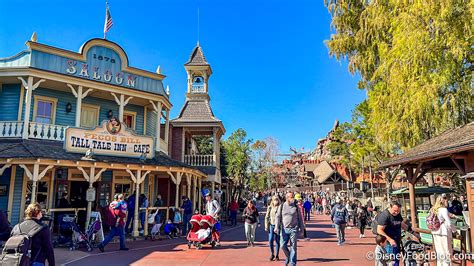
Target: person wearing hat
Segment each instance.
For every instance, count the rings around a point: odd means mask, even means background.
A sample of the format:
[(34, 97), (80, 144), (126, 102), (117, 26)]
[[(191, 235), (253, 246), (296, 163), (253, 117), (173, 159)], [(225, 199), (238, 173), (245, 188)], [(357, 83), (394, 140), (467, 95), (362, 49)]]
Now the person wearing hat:
[(189, 220), (190, 221), (193, 214), (193, 210), (192, 203), (187, 196), (182, 196), (182, 201), (181, 210), (183, 213), (183, 236), (186, 236), (190, 226)]
[[(213, 199), (209, 190), (205, 190), (203, 194), (204, 194), (206, 201), (206, 207), (205, 205), (206, 214), (212, 216), (218, 221), (221, 209), (221, 207), (217, 200)], [(216, 230), (213, 232), (214, 236), (217, 240), (216, 246), (220, 246), (220, 233), (217, 229), (217, 224), (218, 222), (216, 222)]]
[(258, 209), (257, 209), (253, 200), (249, 200), (248, 203), (247, 207), (244, 209), (243, 213), (243, 217), (245, 220), (245, 233), (247, 241), (247, 246), (249, 247), (250, 246), (254, 247), (255, 235), (257, 224), (260, 226), (259, 214)]
[(336, 197), (336, 203), (333, 208), (331, 212), (331, 219), (334, 224), (336, 229), (336, 233), (338, 240), (338, 245), (340, 246), (344, 244), (345, 240), (345, 228), (348, 218), (348, 212), (346, 208), (343, 203), (342, 199), (340, 197)]

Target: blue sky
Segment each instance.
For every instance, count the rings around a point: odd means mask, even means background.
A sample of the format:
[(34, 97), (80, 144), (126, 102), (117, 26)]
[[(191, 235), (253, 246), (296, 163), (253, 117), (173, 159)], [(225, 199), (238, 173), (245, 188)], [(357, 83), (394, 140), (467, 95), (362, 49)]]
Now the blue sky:
[[(352, 108), (365, 98), (365, 92), (356, 89), (357, 79), (348, 73), (346, 63), (341, 63), (330, 57), (324, 42), (330, 35), (330, 17), (322, 0), (254, 0), (248, 1), (196, 0), (182, 1), (178, 0), (130, 1), (108, 0), (114, 25), (106, 37), (122, 46), (127, 53), (132, 66), (154, 72), (159, 64), (166, 77), (164, 84), (170, 86), (172, 107), (171, 117), (176, 117), (184, 103), (186, 87), (186, 74), (183, 67), (197, 41), (197, 8), (200, 8), (200, 44), (214, 72), (209, 84), (212, 105), (215, 115), (223, 121), (227, 131), (226, 137), (237, 128), (244, 128), (253, 140), (272, 136), (278, 140), (282, 151), (287, 152), (292, 147), (314, 148), (317, 140), (327, 134), (336, 119), (343, 121), (349, 120)], [(102, 37), (105, 12), (105, 1), (12, 1), (0, 0), (0, 57), (10, 56), (26, 48), (24, 44), (35, 30), (38, 35), (38, 42), (75, 51), (88, 39)]]

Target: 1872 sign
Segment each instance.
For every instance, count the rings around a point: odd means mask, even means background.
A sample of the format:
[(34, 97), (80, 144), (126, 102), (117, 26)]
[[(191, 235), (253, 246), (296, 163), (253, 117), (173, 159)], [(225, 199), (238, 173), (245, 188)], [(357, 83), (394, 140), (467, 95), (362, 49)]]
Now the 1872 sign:
[(129, 131), (125, 126), (115, 119), (111, 119), (111, 120), (103, 122), (101, 126), (91, 130), (71, 127), (66, 129), (66, 134), (65, 149), (69, 152), (81, 153), (85, 154), (89, 149), (93, 150), (94, 154), (112, 156), (134, 157), (138, 158), (145, 154), (148, 159), (154, 158), (154, 141), (152, 137), (138, 136)]

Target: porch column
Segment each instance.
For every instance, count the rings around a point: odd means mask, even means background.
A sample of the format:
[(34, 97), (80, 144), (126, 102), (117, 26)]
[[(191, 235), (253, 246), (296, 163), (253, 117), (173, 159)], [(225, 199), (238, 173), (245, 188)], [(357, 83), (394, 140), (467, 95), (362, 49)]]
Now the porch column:
[(198, 184), (198, 198), (197, 196), (198, 202), (198, 207), (200, 213), (201, 211), (202, 200), (201, 193), (202, 183), (202, 179), (200, 178), (199, 177)]
[(161, 130), (161, 126), (162, 108), (162, 104), (161, 102), (157, 102), (157, 104), (150, 100), (150, 102), (152, 105), (155, 112), (157, 113), (156, 130), (155, 137), (156, 135), (156, 151), (160, 151)]
[(82, 99), (84, 99), (87, 95), (87, 94), (93, 90), (94, 89), (88, 89), (87, 91), (83, 92), (83, 88), (82, 86), (78, 86), (77, 88), (77, 92), (74, 88), (73, 85), (69, 84), (66, 84), (71, 90), (73, 94), (76, 98), (76, 110), (75, 125), (76, 127), (80, 127), (81, 115)]
[(111, 94), (114, 98), (116, 102), (119, 106), (119, 116), (118, 118), (120, 122), (123, 122), (123, 118), (124, 108), (133, 97), (129, 97), (126, 99), (125, 100), (125, 95), (121, 94), (120, 95), (118, 98), (115, 93), (111, 93)]
[(187, 189), (187, 198), (190, 199), (191, 197), (191, 183), (192, 175), (191, 175), (187, 173), (184, 175), (186, 175)]
[(31, 103), (33, 91), (43, 82), (45, 81), (45, 79), (41, 79), (35, 83), (33, 83), (35, 79), (31, 76), (29, 76), (26, 82), (23, 77), (18, 77), (26, 91), (25, 104), (25, 110), (24, 114), (23, 127), (22, 138), (24, 139), (28, 139), (29, 123), (31, 108)]
[[(77, 167), (77, 169), (81, 171), (84, 177), (89, 183), (89, 187), (87, 191), (86, 198), (87, 202), (86, 221), (86, 227), (84, 228), (88, 228), (91, 215), (92, 207), (92, 202), (95, 201), (95, 190), (93, 187), (93, 183), (97, 181), (101, 176), (101, 174), (107, 169), (105, 168), (104, 168), (100, 170), (96, 174), (96, 170), (95, 166), (94, 166), (90, 168), (90, 172), (88, 173), (81, 167)], [(87, 194), (93, 194), (94, 198), (89, 197)]]
[(165, 140), (166, 144), (168, 144), (169, 134), (169, 118), (170, 110), (168, 109), (166, 109), (166, 116), (165, 133)]
[(184, 127), (182, 129), (182, 138), (181, 155), (181, 161), (184, 162), (186, 150), (186, 131)]
[(218, 166), (217, 164), (218, 146), (217, 128), (213, 128), (213, 165), (217, 167)]
[[(146, 176), (150, 173), (150, 171), (146, 171), (142, 176), (142, 170), (137, 170), (136, 175), (134, 175), (132, 171), (127, 168), (129, 168), (127, 165), (126, 171), (130, 174), (131, 178), (135, 183), (136, 186), (135, 191), (135, 210), (134, 217), (133, 230), (133, 234), (134, 238), (139, 236), (139, 232), (138, 228), (139, 224), (139, 208), (140, 184), (144, 181)], [(126, 214), (129, 215), (131, 214)]]
[(197, 179), (197, 177), (196, 176), (192, 176), (192, 201), (193, 211), (195, 211), (197, 206), (196, 203), (197, 202), (196, 199)]
[(168, 171), (167, 173), (169, 174), (171, 179), (176, 186), (175, 203), (175, 207), (178, 208), (179, 206), (179, 186), (181, 182), (183, 172), (177, 172), (175, 178), (172, 172)]
[(413, 168), (407, 168), (405, 170), (409, 184), (408, 182), (409, 188), (410, 210), (411, 220), (412, 227), (417, 228), (418, 228), (418, 225), (416, 217), (416, 210), (415, 197), (415, 193), (414, 184), (416, 180), (413, 173)]
[(32, 187), (31, 198), (30, 203), (34, 203), (36, 202), (36, 198), (37, 182), (43, 178), (47, 172), (49, 170), (55, 166), (51, 165), (46, 166), (40, 173), (40, 167), (39, 163), (35, 163), (34, 165), (33, 163), (33, 167), (32, 171), (25, 165), (24, 164), (20, 164), (19, 166), (24, 169), (25, 173), (29, 179), (32, 183)]

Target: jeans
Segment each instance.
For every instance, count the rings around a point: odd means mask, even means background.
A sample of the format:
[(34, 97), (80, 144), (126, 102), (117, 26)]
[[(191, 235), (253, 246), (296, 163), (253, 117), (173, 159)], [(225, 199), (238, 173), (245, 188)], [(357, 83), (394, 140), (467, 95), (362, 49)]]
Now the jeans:
[[(280, 235), (275, 233), (274, 231), (275, 229), (275, 225), (271, 225), (270, 223), (269, 232), (269, 243), (271, 254), (275, 256), (277, 257), (279, 256), (280, 244)], [(276, 245), (276, 255), (275, 255), (274, 242)]]
[(400, 254), (400, 248), (398, 244), (397, 247), (393, 247), (393, 254), (396, 254), (394, 255), (395, 259), (394, 264), (392, 265), (396, 266), (399, 266), (399, 261), (400, 260), (396, 259), (399, 255), (397, 254)]
[(100, 245), (104, 247), (116, 236), (119, 236), (120, 242), (120, 249), (124, 249), (125, 247), (125, 239), (124, 228), (119, 226), (120, 227), (114, 227), (116, 226), (112, 227), (109, 233), (102, 243)]
[(258, 223), (247, 223), (246, 221), (245, 226), (245, 230), (246, 238), (248, 243), (254, 244), (255, 239), (255, 235), (257, 224)]
[(143, 211), (139, 213), (139, 217), (141, 226), (141, 230), (144, 230), (145, 226), (144, 228), (145, 220), (145, 212)]
[(341, 244), (345, 242), (345, 228), (346, 224), (335, 224), (337, 239), (338, 237), (338, 243)]
[(231, 226), (232, 225), (237, 225), (237, 211), (230, 211)]
[[(283, 229), (281, 232), (281, 247), (286, 257), (285, 264), (286, 265), (290, 264), (293, 265), (291, 266), (296, 265), (297, 259), (297, 229), (293, 228), (289, 228), (291, 229)], [(288, 249), (288, 242), (290, 242), (291, 240), (291, 249), (292, 250)]]
[(128, 211), (127, 218), (127, 219), (125, 227), (126, 232), (129, 233), (133, 230), (133, 224), (132, 222), (134, 218), (134, 211), (135, 210), (131, 209)]
[(360, 234), (364, 235), (365, 226), (366, 225), (363, 224), (359, 225), (360, 233)]
[(307, 209), (304, 210), (305, 218), (306, 221), (310, 221), (310, 215), (311, 209), (305, 210)]
[(192, 215), (192, 213), (190, 214), (184, 214), (183, 217), (183, 233), (181, 233), (185, 236), (187, 236), (188, 228), (189, 226), (190, 228), (190, 224), (189, 220), (190, 222)]

